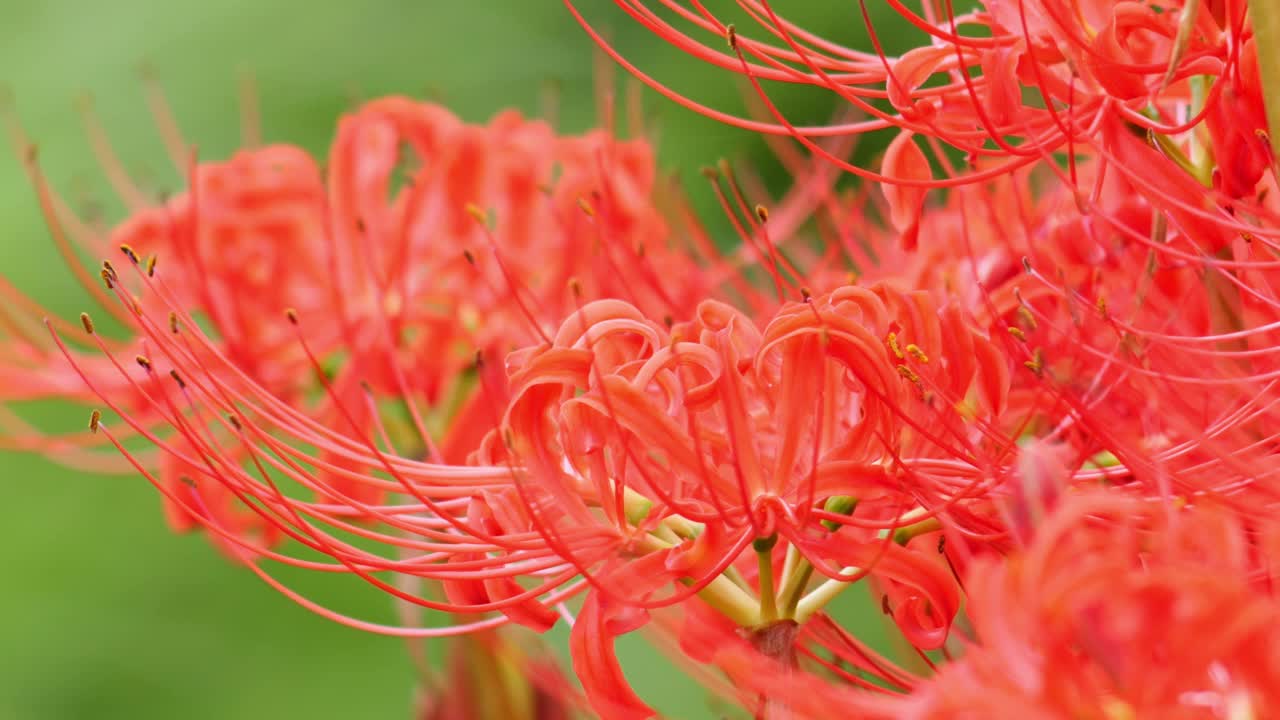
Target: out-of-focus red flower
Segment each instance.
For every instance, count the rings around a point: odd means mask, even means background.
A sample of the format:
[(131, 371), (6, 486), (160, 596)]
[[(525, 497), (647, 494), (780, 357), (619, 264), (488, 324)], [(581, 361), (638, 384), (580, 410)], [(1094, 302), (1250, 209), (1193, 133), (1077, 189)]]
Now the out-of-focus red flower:
[(1264, 104), (1264, 95), (1255, 40), (1250, 37), (1240, 49), (1240, 61), (1234, 72), (1219, 81), (1225, 84), (1222, 101), (1212, 106), (1206, 117), (1206, 126), (1210, 136), (1215, 159), (1214, 182), (1226, 195), (1235, 198), (1252, 196), (1263, 175), (1275, 166)]
[[(372, 101), (343, 120), (325, 172), (303, 150), (284, 145), (245, 148), (226, 161), (187, 164), (191, 188), (152, 207), (119, 166), (96, 125), (89, 125), (109, 176), (135, 213), (110, 233), (96, 232), (46, 183), (31, 153), (27, 165), (57, 245), (73, 262), (78, 249), (112, 255), (97, 273), (76, 270), (90, 292), (135, 335), (122, 343), (99, 333), (87, 315), (83, 332), (55, 321), (58, 343), (28, 317), (43, 311), (7, 283), (0, 400), (59, 398), (88, 402), (85, 390), (102, 394), (132, 425), (117, 437), (162, 432), (166, 417), (183, 415), (185, 376), (222, 362), (235, 369), (226, 379), (237, 393), (248, 383), (330, 427), (386, 434), (408, 452), (461, 460), (491, 425), (489, 409), (471, 372), (476, 352), (495, 355), (536, 340), (573, 307), (570, 279), (589, 297), (624, 297), (657, 315), (687, 313), (713, 282), (689, 252), (679, 251), (658, 204), (654, 155), (645, 140), (617, 140), (601, 130), (578, 136), (560, 136), (547, 124), (507, 112), (485, 125), (465, 124), (443, 108), (402, 97)], [(262, 542), (278, 537), (234, 488), (200, 481), (208, 466), (200, 446), (178, 440), (162, 463), (139, 455), (180, 502), (168, 502), (167, 514), (175, 528), (186, 529), (212, 517), (223, 529)], [(39, 451), (76, 466), (131, 472), (78, 438), (43, 434), (7, 412), (8, 446)], [(312, 488), (320, 503), (377, 502), (383, 487), (351, 481), (369, 469), (324, 449), (325, 466)], [(188, 343), (180, 333), (201, 324), (210, 331), (205, 343)], [(375, 420), (389, 401), (406, 410), (382, 427)], [(167, 340), (183, 347), (180, 363), (165, 358)], [(219, 456), (250, 460), (234, 447), (219, 446)], [(10, 126), (20, 147), (30, 143), (16, 122)], [(316, 364), (328, 378), (316, 383)]]
[(1182, 509), (1118, 499), (1093, 493), (1069, 499), (1040, 528), (1029, 547), (1001, 562), (983, 562), (967, 577), (968, 609), (978, 640), (919, 690), (904, 718), (1013, 718), (1034, 717), (1179, 718), (1266, 717), (1280, 704), (1275, 678), (1280, 675), (1279, 606), (1267, 581), (1259, 582), (1256, 572), (1275, 560), (1258, 554), (1257, 533), (1228, 512), (1212, 506)]
[[(239, 151), (227, 161), (202, 163), (192, 166), (192, 187), (157, 207), (140, 210), (111, 232), (110, 243), (126, 250), (119, 263), (130, 262), (130, 252), (146, 263), (155, 262), (162, 282), (153, 288), (138, 288), (142, 301), (164, 309), (167, 301), (207, 320), (217, 332), (225, 353), (252, 378), (285, 397), (295, 396), (304, 388), (299, 378), (309, 366), (279, 308), (292, 306), (315, 311), (329, 310), (333, 297), (325, 286), (332, 272), (325, 244), (316, 241), (326, 233), (326, 197), (320, 169), (305, 151), (291, 146), (277, 145)], [(339, 335), (331, 330), (318, 344), (327, 349), (339, 342)], [(171, 295), (165, 299), (153, 297), (159, 292)]]
[[(501, 351), (536, 340), (574, 306), (568, 280), (576, 278), (589, 297), (626, 297), (656, 313), (678, 312), (704, 291), (686, 253), (672, 253), (666, 222), (655, 203), (656, 170), (651, 149), (644, 141), (618, 141), (600, 130), (578, 137), (560, 137), (545, 123), (525, 120), (513, 112), (500, 114), (487, 127), (464, 124), (441, 107), (390, 97), (370, 103), (342, 121), (330, 157), (329, 176), (336, 263), (348, 271), (335, 278), (340, 294), (339, 317), (375, 313), (361, 309), (377, 297), (391, 325), (418, 335), (401, 350), (408, 375), (451, 376), (473, 360), (474, 350)], [(464, 342), (462, 353), (422, 352), (425, 348), (449, 349)], [(674, 273), (686, 274), (688, 282), (677, 284), (666, 280)], [(385, 371), (370, 379), (389, 384)]]

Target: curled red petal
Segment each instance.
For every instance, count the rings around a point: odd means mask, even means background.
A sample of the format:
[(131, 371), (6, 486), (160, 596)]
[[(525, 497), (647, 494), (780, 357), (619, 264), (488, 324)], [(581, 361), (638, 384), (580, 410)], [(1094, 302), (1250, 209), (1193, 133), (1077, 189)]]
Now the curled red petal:
[[(912, 251), (917, 245), (920, 218), (924, 204), (926, 192), (925, 188), (901, 185), (887, 182), (880, 185), (889, 206), (891, 224), (901, 233), (903, 247)], [(911, 181), (932, 179), (932, 173), (928, 160), (913, 139), (914, 135), (911, 131), (902, 131), (895, 137), (886, 150), (881, 169), (883, 174), (892, 178)]]
[(654, 716), (655, 712), (638, 697), (625, 678), (614, 650), (615, 629), (610, 622), (612, 618), (608, 605), (595, 592), (586, 598), (570, 635), (570, 650), (575, 672), (581, 682), (590, 705), (604, 720), (645, 720)]

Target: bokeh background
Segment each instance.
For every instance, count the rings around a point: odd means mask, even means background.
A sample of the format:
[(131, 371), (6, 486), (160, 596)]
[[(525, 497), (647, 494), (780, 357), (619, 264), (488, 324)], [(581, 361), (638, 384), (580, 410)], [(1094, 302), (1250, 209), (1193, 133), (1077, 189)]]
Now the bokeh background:
[[(144, 103), (138, 68), (144, 62), (155, 68), (188, 139), (198, 144), (202, 159), (225, 158), (238, 144), (237, 75), (249, 70), (257, 77), (265, 136), (324, 153), (336, 118), (359, 98), (396, 92), (439, 100), (469, 121), (482, 121), (504, 107), (537, 114), (550, 86), (559, 88), (558, 120), (565, 131), (583, 131), (595, 121), (591, 44), (558, 0), (308, 2), (304, 0), (227, 0), (205, 3), (146, 0), (0, 0), (0, 83), (12, 90), (18, 115), (38, 143), (42, 165), (59, 189), (117, 221), (121, 213), (89, 152), (75, 107), (76, 98), (89, 91), (119, 154), (134, 173), (156, 191), (180, 187)], [(164, 526), (156, 493), (141, 478), (97, 477), (65, 471), (46, 460), (0, 451), (0, 720), (203, 718), (407, 718), (413, 678), (400, 641), (355, 632), (308, 614), (223, 558), (199, 536), (174, 537)], [(89, 304), (54, 252), (21, 165), (13, 152), (0, 152), (0, 271), (56, 313), (72, 318)], [(657, 124), (662, 166), (682, 175), (711, 227), (724, 228), (708, 189), (698, 181), (697, 168), (725, 156), (757, 167), (778, 190), (787, 184), (758, 138), (724, 128), (646, 92), (646, 109)], [(740, 109), (741, 86), (638, 31), (603, 0), (582, 0), (622, 50), (644, 68), (719, 108)], [(671, 718), (716, 717), (719, 711), (635, 637), (624, 640), (628, 676)], [(781, 0), (777, 6), (837, 38), (856, 43), (863, 29), (852, 8)], [(84, 411), (46, 405), (23, 409), (41, 421), (63, 428), (82, 426)], [(832, 107), (796, 94), (789, 105), (798, 121), (818, 121), (830, 115)], [(387, 600), (351, 589), (346, 608), (383, 614)]]

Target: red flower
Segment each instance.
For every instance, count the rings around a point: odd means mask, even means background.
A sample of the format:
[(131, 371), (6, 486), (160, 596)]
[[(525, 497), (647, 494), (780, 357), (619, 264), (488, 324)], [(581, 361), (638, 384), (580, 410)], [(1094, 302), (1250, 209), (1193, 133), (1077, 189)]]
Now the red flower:
[[(763, 329), (727, 305), (704, 301), (694, 320), (666, 330), (623, 302), (589, 303), (564, 323), (550, 345), (517, 354), (510, 359), (512, 399), (500, 430), (491, 433), (476, 461), (516, 465), (522, 511), (508, 532), (535, 532), (592, 581), (588, 612), (575, 627), (575, 658), (600, 684), (587, 692), (598, 712), (612, 717), (601, 697), (625, 697), (609, 647), (614, 632), (591, 631), (600, 622), (642, 623), (635, 612), (683, 602), (694, 593), (743, 628), (809, 618), (842, 589), (868, 573), (885, 587), (905, 637), (915, 646), (933, 649), (943, 644), (960, 599), (948, 566), (899, 543), (941, 525), (988, 533), (981, 477), (1008, 444), (987, 424), (1002, 411), (1009, 376), (1003, 357), (953, 308), (939, 312), (925, 294), (848, 287), (784, 306)], [(815, 569), (829, 581), (808, 586)], [(612, 552), (600, 543), (610, 532), (615, 538)]]
[[(408, 460), (382, 450), (388, 439), (378, 413), (352, 418), (347, 398), (330, 396), (352, 428), (329, 428), (251, 382), (192, 324), (150, 335), (155, 363), (178, 368), (179, 387), (162, 387), (151, 398), (179, 434), (177, 442), (156, 440), (195, 485), (179, 488), (149, 475), (163, 493), (276, 587), (313, 610), (356, 627), (407, 636), (451, 634), (513, 621), (542, 631), (556, 622), (563, 599), (589, 591), (574, 630), (574, 657), (594, 709), (607, 716), (644, 716), (648, 709), (626, 689), (612, 651), (612, 637), (645, 624), (650, 610), (700, 599), (745, 629), (814, 617), (837, 593), (867, 574), (881, 587), (907, 640), (925, 650), (942, 646), (961, 600), (950, 569), (928, 534), (945, 527), (962, 544), (998, 532), (985, 497), (985, 474), (1009, 450), (1008, 438), (997, 429), (1007, 393), (1008, 369), (996, 348), (954, 307), (939, 311), (926, 293), (849, 287), (784, 306), (762, 330), (745, 314), (715, 301), (702, 302), (693, 320), (666, 329), (619, 299), (588, 302), (566, 319), (549, 344), (524, 349), (509, 358), (511, 403), (475, 458), (489, 466), (452, 467)], [(301, 598), (265, 573), (258, 558), (355, 575), (408, 604), (465, 614), (503, 613), (445, 628), (392, 628), (347, 618)], [(379, 577), (386, 571), (440, 582), (445, 600), (409, 593)], [(332, 560), (296, 559), (264, 547), (274, 537), (288, 537)], [(270, 538), (246, 539), (245, 517), (270, 530)], [(282, 479), (322, 497), (313, 500), (284, 493)], [(811, 641), (848, 652), (847, 640), (830, 636)], [(878, 661), (860, 661), (873, 672), (885, 673)], [(368, 500), (345, 487), (369, 490)], [(363, 421), (378, 429), (363, 437)], [(224, 494), (230, 505), (209, 501)]]
[[(1202, 12), (1200, 0), (1153, 5), (1129, 0), (985, 2), (971, 12), (960, 13), (951, 5), (926, 5), (921, 15), (898, 3), (873, 8), (863, 1), (858, 25), (867, 28), (868, 47), (848, 48), (786, 19), (769, 1), (741, 2), (736, 27), (727, 14), (697, 3), (625, 1), (615, 2), (636, 23), (695, 58), (745, 77), (762, 101), (762, 111), (749, 119), (717, 111), (679, 93), (630, 63), (597, 32), (579, 4), (566, 0), (566, 5), (603, 50), (657, 91), (706, 116), (755, 131), (792, 137), (815, 154), (860, 177), (895, 186), (902, 200), (891, 200), (895, 227), (908, 228), (922, 190), (980, 182), (1032, 165), (1064, 166), (1059, 175), (1082, 195), (1090, 191), (1078, 178), (1076, 164), (1095, 157), (1163, 210), (1175, 209), (1200, 227), (1184, 226), (1186, 233), (1210, 227), (1210, 235), (1196, 240), (1219, 248), (1240, 230), (1275, 238), (1269, 222), (1250, 220), (1265, 207), (1272, 218), (1276, 207), (1265, 191), (1274, 184), (1264, 171), (1276, 167), (1269, 146), (1247, 3), (1217, 4)], [(774, 84), (814, 87), (830, 93), (839, 105), (854, 109), (866, 118), (816, 126), (798, 126), (770, 95)], [(884, 130), (899, 132), (878, 172), (853, 164), (819, 144), (820, 139)], [(894, 44), (916, 45), (896, 57), (885, 50), (891, 33)], [(915, 135), (925, 140), (919, 152), (904, 153)], [(949, 148), (966, 157), (967, 167), (957, 168)], [(931, 177), (926, 157), (945, 174)], [(1138, 162), (1134, 144), (1145, 147), (1147, 158)], [(883, 21), (888, 13), (898, 13), (892, 28)]]
[(977, 642), (918, 691), (914, 710), (900, 717), (960, 718), (1069, 717), (1146, 718), (1267, 717), (1280, 701), (1274, 680), (1280, 673), (1280, 608), (1266, 583), (1256, 583), (1255, 569), (1275, 560), (1256, 557), (1256, 536), (1235, 518), (1211, 506), (1181, 510), (1094, 495), (1072, 498), (1041, 527), (1030, 547), (1000, 563), (984, 562), (966, 579)]
[[(953, 22), (911, 18), (940, 42), (893, 59), (848, 53), (781, 21), (765, 2), (745, 5), (782, 43), (771, 48), (727, 30), (731, 53), (712, 59), (759, 79), (817, 83), (849, 98), (882, 97), (895, 108), (867, 124), (812, 130), (776, 125), (830, 159), (837, 154), (810, 138), (892, 125), (901, 129), (885, 157), (877, 227), (819, 171), (803, 175), (796, 205), (752, 208), (731, 167), (708, 172), (745, 249), (724, 259), (682, 208), (660, 213), (650, 148), (598, 132), (571, 138), (509, 112), (480, 127), (404, 97), (373, 101), (342, 120), (325, 170), (289, 146), (248, 149), (224, 163), (192, 165), (192, 189), (134, 217), (112, 235), (125, 259), (103, 265), (101, 299), (135, 334), (123, 344), (105, 341), (85, 315), (89, 352), (71, 348), (60, 326), (51, 345), (6, 313), (7, 397), (66, 396), (71, 376), (40, 368), (56, 353), (124, 422), (93, 415), (91, 426), (162, 492), (178, 529), (204, 528), (220, 546), (307, 609), (360, 629), (415, 638), (459, 634), (513, 623), (541, 632), (570, 619), (573, 664), (591, 708), (605, 718), (648, 718), (653, 711), (625, 682), (614, 639), (654, 622), (686, 659), (729, 683), (727, 693), (763, 716), (999, 715), (1006, 706), (1113, 716), (1269, 707), (1272, 529), (1276, 489), (1277, 289), (1264, 165), (1250, 159), (1257, 76), (1239, 56), (1241, 19), (1216, 6), (1204, 18), (1100, 0), (1067, 10), (1051, 3), (996, 4), (958, 20), (990, 32), (962, 38)], [(378, 625), (326, 609), (284, 585), (269, 572), (271, 562), (355, 577), (407, 606), (461, 615), (452, 626)], [(964, 607), (980, 633), (963, 660), (930, 680), (874, 651), (825, 612), (834, 597), (863, 580), (923, 667), (933, 668), (963, 644), (954, 629)], [(59, 244), (78, 226), (35, 171), (36, 186)], [(778, 249), (812, 213), (826, 246)], [(1234, 73), (1228, 87), (1194, 99), (1189, 74)], [(16, 442), (54, 453), (70, 445), (23, 428)], [(636, 19), (688, 46), (664, 21), (631, 3)], [(970, 154), (965, 177), (949, 166), (940, 141)], [(1248, 101), (1239, 125), (1220, 110), (1228, 92)], [(668, 3), (687, 21), (718, 31), (715, 18)], [(129, 434), (147, 439), (163, 457), (130, 453)], [(950, 185), (945, 205), (930, 208), (925, 190)], [(688, 230), (702, 257), (695, 259), (670, 227)], [(773, 284), (776, 302), (756, 289), (756, 275)], [(1041, 106), (1023, 104), (1029, 88), (1043, 93)]]
[[(104, 140), (98, 146), (110, 175), (136, 212), (106, 237), (96, 235), (43, 180), (32, 154), (29, 167), (55, 240), (71, 259), (77, 244), (94, 253), (110, 247), (113, 260), (93, 275), (73, 266), (107, 311), (130, 327), (135, 337), (121, 344), (101, 336), (86, 315), (87, 351), (72, 344), (86, 337), (77, 329), (56, 323), (58, 345), (21, 313), (43, 313), (13, 287), (4, 287), (15, 309), (0, 360), (0, 400), (58, 397), (86, 402), (97, 392), (130, 421), (120, 440), (136, 432), (153, 439), (186, 410), (185, 381), (225, 363), (227, 391), (241, 393), (251, 386), (333, 428), (348, 430), (354, 421), (369, 438), (381, 432), (409, 452), (462, 460), (492, 423), (490, 409), (469, 374), (477, 351), (492, 355), (535, 340), (574, 305), (569, 280), (591, 296), (624, 296), (657, 314), (681, 312), (707, 291), (702, 270), (686, 252), (677, 252), (657, 204), (653, 158), (647, 142), (615, 140), (602, 131), (562, 138), (547, 125), (506, 112), (485, 127), (465, 124), (441, 107), (390, 97), (369, 104), (343, 121), (326, 174), (304, 151), (284, 144), (246, 149), (224, 162), (190, 164), (191, 188), (152, 208), (119, 167)], [(140, 455), (169, 493), (167, 515), (178, 530), (209, 521), (256, 546), (280, 537), (236, 485), (203, 482), (209, 452), (232, 464), (253, 459), (233, 444), (211, 446), (176, 440), (163, 463)], [(355, 480), (372, 467), (326, 448), (311, 488), (320, 504), (378, 503), (388, 484)], [(40, 450), (69, 464), (131, 472), (108, 456), (83, 453), (84, 440), (40, 434), (16, 418), (5, 418), (14, 447)], [(385, 402), (399, 402), (407, 411), (394, 421), (379, 419)], [(199, 343), (185, 335), (199, 324), (211, 330)], [(321, 386), (313, 372), (317, 362), (330, 377)], [(422, 413), (420, 402), (440, 409)]]
[(1265, 172), (1274, 167), (1276, 162), (1270, 143), (1264, 104), (1263, 89), (1255, 40), (1251, 37), (1243, 45), (1235, 72), (1221, 81), (1228, 84), (1223, 93), (1223, 100), (1212, 107), (1206, 118), (1206, 125), (1211, 138), (1216, 163), (1215, 181), (1228, 196), (1235, 198), (1251, 196)]

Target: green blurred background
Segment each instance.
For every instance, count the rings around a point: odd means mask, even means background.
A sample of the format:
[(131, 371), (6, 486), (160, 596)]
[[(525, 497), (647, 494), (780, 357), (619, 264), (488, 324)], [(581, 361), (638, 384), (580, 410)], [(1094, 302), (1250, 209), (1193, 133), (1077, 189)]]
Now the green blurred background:
[[(250, 69), (258, 79), (266, 138), (324, 152), (336, 117), (357, 98), (394, 92), (436, 98), (473, 122), (511, 105), (535, 114), (547, 84), (559, 85), (561, 128), (581, 132), (594, 118), (591, 44), (557, 0), (508, 0), (333, 3), (234, 0), (212, 3), (124, 0), (109, 4), (66, 0), (0, 0), (0, 81), (12, 89), (20, 116), (39, 146), (42, 166), (65, 193), (101, 202), (112, 221), (121, 216), (89, 152), (74, 107), (75, 97), (89, 90), (122, 158), (155, 189), (178, 188), (144, 104), (137, 68), (144, 60), (155, 68), (185, 132), (206, 160), (226, 156), (238, 144), (237, 73)], [(308, 614), (217, 554), (200, 536), (172, 536), (164, 526), (156, 493), (141, 479), (73, 474), (38, 458), (0, 453), (0, 565), (0, 720), (107, 718), (408, 718), (412, 674), (401, 642), (340, 627)], [(7, 276), (58, 314), (72, 318), (88, 304), (52, 249), (20, 163), (8, 152), (0, 155), (0, 265)], [(716, 125), (650, 94), (646, 106), (659, 122), (662, 165), (683, 175), (697, 202), (718, 225), (709, 192), (696, 179), (697, 168), (725, 155), (760, 166), (775, 188), (785, 186), (759, 139)], [(601, 0), (583, 0), (628, 57), (707, 103), (729, 109), (740, 108), (740, 88), (721, 72), (703, 68), (629, 24)], [(710, 717), (715, 713), (697, 691), (672, 685), (672, 674), (629, 637), (627, 672), (645, 696), (676, 718)], [(794, 3), (811, 26), (855, 42), (861, 25), (849, 8)], [(345, 607), (385, 617), (387, 601), (368, 593), (349, 594)], [(63, 428), (82, 426), (85, 413), (44, 406), (33, 410)], [(805, 98), (792, 106), (799, 120), (827, 118), (832, 108)]]

